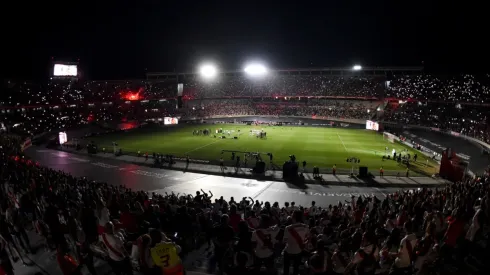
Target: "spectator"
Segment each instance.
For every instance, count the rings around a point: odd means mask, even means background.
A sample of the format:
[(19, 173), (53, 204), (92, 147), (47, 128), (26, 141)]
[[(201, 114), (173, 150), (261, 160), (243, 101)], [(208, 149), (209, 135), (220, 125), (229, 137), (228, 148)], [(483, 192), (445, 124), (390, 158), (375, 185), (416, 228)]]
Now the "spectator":
[(117, 275), (125, 274), (132, 275), (132, 268), (128, 260), (128, 255), (129, 255), (124, 247), (124, 242), (120, 238), (120, 236), (115, 235), (115, 230), (113, 222), (107, 222), (104, 231), (101, 235), (102, 240), (104, 244), (107, 248), (108, 254), (110, 258), (109, 263), (113, 271)]
[(309, 236), (309, 230), (307, 226), (302, 223), (303, 217), (303, 213), (298, 210), (293, 212), (293, 223), (285, 228), (284, 235), (284, 240), (287, 244), (285, 249), (284, 258), (284, 270), (283, 274), (287, 275), (289, 274), (289, 270), (291, 263), (293, 266), (293, 274), (298, 274), (302, 253), (305, 248), (305, 241)]
[[(295, 274), (301, 265), (303, 253), (312, 257), (310, 248), (315, 248), (314, 244), (325, 244), (325, 253), (335, 252), (326, 262), (336, 273), (344, 273), (358, 264), (357, 271), (361, 273), (373, 273), (380, 262), (386, 261), (388, 253), (379, 253), (378, 244), (383, 244), (383, 251), (394, 252), (394, 272), (415, 268), (421, 274), (431, 274), (436, 270), (441, 273), (449, 273), (448, 268), (455, 268), (464, 274), (471, 272), (468, 263), (481, 272), (488, 267), (484, 257), (487, 253), (488, 231), (488, 213), (490, 209), (490, 180), (487, 174), (472, 178), (437, 189), (403, 190), (387, 195), (384, 199), (359, 197), (351, 199), (346, 206), (339, 204), (323, 208), (322, 201), (316, 201), (315, 212), (300, 205), (288, 204), (288, 208), (267, 201), (247, 203), (246, 199), (238, 203), (232, 199), (228, 202), (223, 198), (212, 201), (210, 196), (204, 195), (197, 199), (189, 194), (148, 194), (121, 186), (113, 186), (76, 177), (37, 165), (23, 156), (20, 147), (22, 139), (13, 135), (0, 135), (0, 159), (4, 165), (0, 169), (0, 177), (5, 184), (1, 187), (2, 209), (6, 214), (0, 218), (0, 227), (2, 239), (1, 253), (9, 253), (13, 260), (23, 255), (22, 250), (16, 256), (15, 245), (11, 234), (14, 224), (21, 227), (26, 223), (16, 223), (18, 214), (25, 222), (34, 207), (39, 213), (36, 223), (47, 223), (47, 241), (61, 247), (66, 244), (64, 236), (68, 234), (87, 247), (98, 247), (107, 253), (112, 260), (126, 259), (129, 255), (123, 247), (129, 236), (126, 231), (137, 231), (140, 241), (132, 262), (150, 270), (156, 265), (149, 253), (164, 238), (147, 227), (151, 224), (167, 232), (177, 233), (177, 240), (182, 243), (190, 250), (204, 242), (206, 233), (215, 241), (214, 261), (221, 265), (225, 257), (236, 255), (235, 250), (246, 250), (261, 259), (255, 263), (266, 263), (268, 270), (282, 267), (270, 258), (276, 250), (284, 249), (284, 270), (286, 275), (291, 264)], [(109, 228), (101, 236), (112, 237), (111, 246), (120, 249), (120, 256), (97, 242), (99, 220), (121, 220), (124, 230)], [(259, 229), (252, 232), (241, 219), (252, 216), (249, 211), (270, 217), (269, 222), (261, 221)], [(234, 243), (235, 235), (227, 213), (236, 217), (238, 233), (238, 248)], [(407, 243), (412, 245), (413, 252), (426, 258), (413, 266)], [(399, 241), (399, 229), (407, 233), (405, 240)], [(73, 233), (73, 224), (81, 224), (79, 232)], [(137, 221), (137, 227), (131, 227), (133, 218)], [(321, 260), (310, 260), (314, 267)], [(120, 266), (111, 262), (116, 272)], [(31, 198), (32, 204), (25, 203), (26, 198)], [(301, 223), (305, 218), (309, 220), (308, 225)], [(440, 252), (436, 244), (443, 242)], [(128, 267), (119, 272), (130, 273)], [(262, 240), (259, 232), (267, 236)], [(218, 221), (215, 227), (210, 226)]]
[(414, 225), (412, 221), (410, 220), (404, 223), (404, 229), (407, 235), (401, 240), (398, 252), (392, 253), (391, 257), (396, 256), (393, 267), (390, 272), (391, 275), (402, 274), (410, 274), (412, 270), (412, 263), (415, 258), (415, 247), (417, 240), (417, 238), (413, 232)]

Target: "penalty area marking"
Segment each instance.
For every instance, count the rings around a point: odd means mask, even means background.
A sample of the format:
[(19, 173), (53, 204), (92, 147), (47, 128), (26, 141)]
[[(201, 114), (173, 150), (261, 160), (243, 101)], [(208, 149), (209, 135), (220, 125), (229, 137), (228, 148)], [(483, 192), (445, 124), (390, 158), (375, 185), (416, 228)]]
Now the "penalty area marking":
[(189, 154), (187, 153), (193, 152), (208, 146), (216, 143), (220, 141), (218, 140), (213, 142), (212, 142), (208, 144), (201, 146), (189, 151), (188, 151), (183, 154)]

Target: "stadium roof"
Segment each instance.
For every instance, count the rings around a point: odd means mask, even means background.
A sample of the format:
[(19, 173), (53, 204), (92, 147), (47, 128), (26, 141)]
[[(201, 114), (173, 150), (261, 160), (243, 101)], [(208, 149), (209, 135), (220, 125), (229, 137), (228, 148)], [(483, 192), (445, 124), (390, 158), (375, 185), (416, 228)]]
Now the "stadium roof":
[[(423, 71), (423, 67), (364, 67), (360, 70), (356, 71), (351, 68), (309, 68), (287, 69), (283, 69), (271, 70), (270, 72), (274, 74), (285, 75), (376, 75), (383, 76), (389, 74), (409, 74), (420, 73)], [(159, 79), (179, 77), (194, 77), (200, 74), (197, 72), (150, 72), (146, 74), (147, 79)], [(243, 75), (244, 71), (228, 71), (220, 72), (220, 75), (229, 76), (234, 76)]]

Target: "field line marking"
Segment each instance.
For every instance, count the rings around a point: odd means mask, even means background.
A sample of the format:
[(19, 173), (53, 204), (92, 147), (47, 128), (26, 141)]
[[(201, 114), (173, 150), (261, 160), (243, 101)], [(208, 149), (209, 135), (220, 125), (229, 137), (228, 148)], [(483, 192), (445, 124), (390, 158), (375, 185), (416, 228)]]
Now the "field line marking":
[(189, 151), (188, 151), (183, 154), (189, 154), (187, 153), (193, 152), (208, 146), (216, 143), (220, 141), (218, 140), (213, 142), (212, 142), (208, 144), (201, 146)]
[(337, 134), (337, 135), (343, 146), (346, 152), (348, 152), (348, 151), (343, 141), (338, 133)]

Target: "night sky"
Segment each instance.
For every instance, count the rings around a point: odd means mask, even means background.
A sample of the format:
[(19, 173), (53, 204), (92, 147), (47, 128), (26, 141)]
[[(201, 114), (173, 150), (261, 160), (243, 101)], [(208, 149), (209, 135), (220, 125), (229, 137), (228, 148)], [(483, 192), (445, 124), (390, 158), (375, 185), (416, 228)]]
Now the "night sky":
[(482, 70), (489, 61), (489, 18), (483, 5), (471, 6), (471, 1), (433, 1), (348, 1), (344, 0), (302, 1), (205, 1), (134, 1), (91, 0), (87, 1), (45, 1), (30, 3), (4, 3), (2, 9), (2, 70), (6, 77), (21, 79), (44, 79), (49, 73), (51, 56), (60, 61), (79, 61), (85, 78), (100, 79), (143, 78), (146, 71), (195, 71), (200, 62), (208, 60), (216, 61), (222, 70), (234, 70), (242, 68), (244, 62), (251, 59), (263, 61), (272, 68), (308, 68), (348, 66), (358, 63), (367, 66), (421, 66), (423, 61), (428, 70)]

